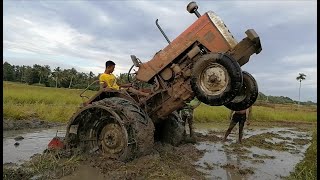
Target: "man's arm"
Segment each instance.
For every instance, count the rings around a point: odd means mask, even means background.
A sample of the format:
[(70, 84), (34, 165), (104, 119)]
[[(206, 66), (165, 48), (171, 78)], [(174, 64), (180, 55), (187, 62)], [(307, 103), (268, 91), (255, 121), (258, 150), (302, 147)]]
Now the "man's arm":
[(106, 84), (104, 82), (100, 82), (100, 89), (102, 89), (106, 87)]
[(102, 76), (101, 74), (99, 78), (100, 84), (100, 88), (102, 88), (102, 89), (107, 87), (111, 87), (109, 83), (108, 79), (106, 76), (105, 77), (103, 73)]

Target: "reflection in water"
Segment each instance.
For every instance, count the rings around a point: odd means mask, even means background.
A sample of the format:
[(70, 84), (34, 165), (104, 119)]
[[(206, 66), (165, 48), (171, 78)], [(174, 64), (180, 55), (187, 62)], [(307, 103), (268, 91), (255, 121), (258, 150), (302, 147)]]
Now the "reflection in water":
[[(233, 148), (228, 145), (235, 143), (235, 141), (223, 143), (221, 142), (200, 142), (195, 146), (200, 150), (207, 150), (203, 157), (199, 159), (196, 165), (198, 165), (198, 170), (207, 174), (207, 179), (221, 179), (234, 180), (251, 179), (253, 180), (258, 179), (260, 180), (281, 179), (281, 176), (288, 176), (290, 172), (294, 170), (295, 165), (303, 159), (306, 150), (310, 144), (304, 145), (293, 144), (292, 140), (296, 138), (311, 139), (311, 137), (309, 133), (295, 131), (289, 128), (266, 128), (262, 130), (258, 129), (245, 130), (245, 138), (249, 138), (251, 136), (266, 133), (272, 133), (280, 135), (282, 137), (290, 137), (287, 139), (283, 139), (271, 138), (269, 142), (282, 142), (288, 143), (300, 153), (292, 153), (285, 151), (279, 151), (262, 149), (254, 146), (250, 148), (239, 146), (243, 149), (248, 150), (248, 152), (243, 153), (237, 148)], [(253, 175), (249, 173), (245, 175), (239, 173), (239, 169), (243, 172), (249, 169), (253, 171)], [(206, 163), (215, 165), (213, 170), (206, 169)], [(202, 133), (207, 133), (210, 129), (205, 130), (201, 129)], [(221, 137), (224, 135), (219, 135), (217, 136)]]
[[(244, 148), (250, 151), (250, 152), (244, 155), (252, 159), (242, 159), (243, 155), (228, 146), (230, 142), (223, 143), (221, 142), (200, 142), (195, 146), (200, 150), (207, 150), (204, 155), (196, 164), (201, 167), (197, 169), (207, 174), (207, 179), (226, 179), (231, 180), (254, 179), (280, 179), (280, 176), (287, 176), (297, 163), (303, 159), (305, 152), (309, 145), (297, 145), (291, 144), (292, 148), (298, 150), (298, 153), (282, 152), (262, 149), (258, 147)], [(3, 142), (3, 163), (11, 162), (20, 164), (24, 161), (29, 159), (33, 154), (42, 153), (46, 148), (50, 140), (56, 135), (56, 131), (59, 130), (58, 136), (65, 136), (65, 127), (56, 127), (56, 128), (37, 130), (9, 131), (4, 131)], [(244, 132), (245, 134), (244, 139), (254, 135), (270, 132), (272, 133), (276, 133), (283, 137), (289, 137), (290, 140), (282, 140), (289, 143), (295, 138), (311, 139), (311, 136), (304, 132), (298, 132), (288, 128), (270, 128), (258, 129), (246, 130)], [(263, 159), (263, 162), (256, 163), (251, 160), (261, 160), (261, 158), (254, 157), (253, 154), (273, 156), (276, 158), (272, 159)], [(239, 173), (238, 168), (242, 169), (248, 168), (253, 170), (255, 174), (248, 174), (244, 176)], [(20, 145), (16, 147), (14, 145), (15, 141), (14, 138), (18, 136), (24, 136), (23, 140), (19, 141)], [(206, 163), (214, 165), (212, 170), (206, 169)], [(237, 168), (221, 168), (227, 164), (233, 165)], [(280, 142), (281, 140), (272, 138), (270, 142)], [(204, 133), (209, 130), (202, 129)], [(222, 137), (224, 135), (218, 135), (218, 137)], [(219, 129), (223, 131), (226, 129)]]
[[(49, 129), (41, 129), (33, 130), (35, 129), (8, 131), (4, 131), (3, 138), (3, 163), (8, 163), (10, 162), (20, 164), (27, 160), (33, 155), (38, 153), (42, 153), (46, 148), (51, 139), (57, 135), (63, 137), (65, 136), (65, 127), (56, 127)], [(21, 135), (24, 139), (20, 141), (18, 146), (14, 146), (15, 141), (14, 138)], [(56, 133), (58, 129), (58, 134)]]
[[(234, 161), (231, 157), (232, 153), (231, 155), (230, 152), (224, 148), (227, 161), (227, 164), (234, 165), (234, 167), (240, 167), (241, 165), (240, 158), (238, 153), (235, 153), (236, 159), (236, 164)], [(240, 176), (236, 170), (237, 169), (227, 168), (229, 167), (225, 168), (227, 177), (227, 180), (239, 180), (237, 179), (241, 180), (244, 179), (244, 178)]]

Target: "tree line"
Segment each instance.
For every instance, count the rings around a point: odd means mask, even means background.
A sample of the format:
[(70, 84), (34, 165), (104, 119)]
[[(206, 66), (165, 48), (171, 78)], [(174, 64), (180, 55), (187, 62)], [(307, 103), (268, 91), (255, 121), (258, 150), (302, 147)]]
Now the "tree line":
[[(269, 103), (282, 104), (298, 104), (299, 102), (299, 101), (292, 100), (291, 98), (283, 96), (274, 96), (266, 95), (261, 92), (259, 92), (257, 100), (264, 101)], [(300, 102), (300, 104), (303, 105), (317, 105), (317, 103), (311, 101), (307, 101), (305, 102)]]
[[(91, 71), (88, 73), (78, 72), (75, 68), (67, 69), (61, 69), (59, 66), (51, 70), (50, 66), (46, 65), (42, 66), (35, 63), (33, 66), (17, 65), (12, 65), (7, 62), (4, 62), (3, 67), (3, 80), (8, 81), (24, 83), (31, 85), (37, 85), (49, 87), (64, 88), (84, 89), (88, 87), (91, 83), (97, 80), (100, 74), (96, 75)], [(282, 104), (287, 103), (298, 103), (298, 101), (295, 101), (288, 97), (280, 96), (268, 96), (259, 91), (258, 100), (266, 101), (272, 103), (278, 103)], [(117, 78), (117, 83), (121, 84), (129, 83), (127, 73), (121, 73)], [(94, 90), (100, 89), (98, 83), (94, 83), (89, 89)], [(306, 105), (314, 105), (318, 104), (311, 101), (301, 102), (301, 104)], [(144, 87), (148, 87), (144, 82), (139, 86)]]
[[(83, 89), (88, 87), (92, 83), (97, 80), (100, 74), (96, 75), (91, 71), (89, 73), (79, 72), (74, 68), (68, 69), (63, 69), (60, 67), (56, 67), (53, 69), (48, 65), (41, 65), (35, 64), (32, 66), (20, 65), (22, 66), (16, 65), (12, 65), (8, 62), (4, 62), (3, 67), (3, 80), (6, 81), (18, 82), (22, 83), (26, 83), (30, 85), (35, 85), (49, 87), (64, 88)], [(127, 79), (126, 72), (117, 77), (119, 82), (127, 83)], [(89, 89), (93, 90), (97, 90), (99, 87), (98, 83), (94, 83)]]

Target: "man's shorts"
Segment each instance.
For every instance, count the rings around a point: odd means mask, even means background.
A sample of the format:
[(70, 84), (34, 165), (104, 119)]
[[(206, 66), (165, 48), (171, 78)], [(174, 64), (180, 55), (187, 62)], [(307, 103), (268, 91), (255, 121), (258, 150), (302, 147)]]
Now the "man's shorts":
[(235, 113), (232, 118), (232, 121), (235, 123), (240, 123), (238, 124), (243, 123), (246, 121), (246, 114), (237, 114)]

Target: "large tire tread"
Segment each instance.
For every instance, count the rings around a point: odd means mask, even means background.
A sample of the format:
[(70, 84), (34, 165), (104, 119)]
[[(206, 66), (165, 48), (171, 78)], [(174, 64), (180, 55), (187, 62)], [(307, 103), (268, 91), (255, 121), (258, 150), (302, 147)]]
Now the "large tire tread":
[(128, 118), (129, 122), (123, 122), (127, 125), (131, 125), (129, 124), (134, 123), (133, 128), (134, 126), (135, 139), (132, 140), (137, 141), (136, 148), (137, 148), (135, 153), (134, 154), (135, 156), (139, 156), (147, 153), (152, 149), (154, 142), (154, 126), (152, 121), (148, 115), (138, 106), (132, 102), (128, 100), (122, 98), (116, 97), (112, 97), (110, 98), (106, 98), (102, 100), (93, 103), (93, 104), (102, 105), (109, 107), (115, 108), (116, 113), (121, 113), (121, 112)]
[[(242, 72), (239, 64), (230, 56), (226, 54), (220, 53), (209, 53), (211, 54), (206, 54), (199, 58), (193, 67), (193, 71), (191, 81), (192, 88), (197, 98), (202, 102), (209, 105), (214, 106), (220, 106), (226, 104), (232, 100), (237, 94), (239, 92), (242, 85)], [(202, 72), (207, 66), (212, 63), (218, 63), (226, 68), (226, 69), (229, 74), (231, 83), (229, 87), (222, 94), (216, 95), (207, 95), (200, 87), (198, 78)]]
[(234, 102), (232, 101), (225, 105), (228, 109), (235, 111), (238, 111), (246, 109), (252, 106), (255, 102), (257, 100), (259, 91), (258, 90), (258, 85), (256, 81), (253, 76), (249, 73), (245, 71), (243, 71), (243, 86), (246, 86), (245, 98), (242, 101), (238, 102)]

